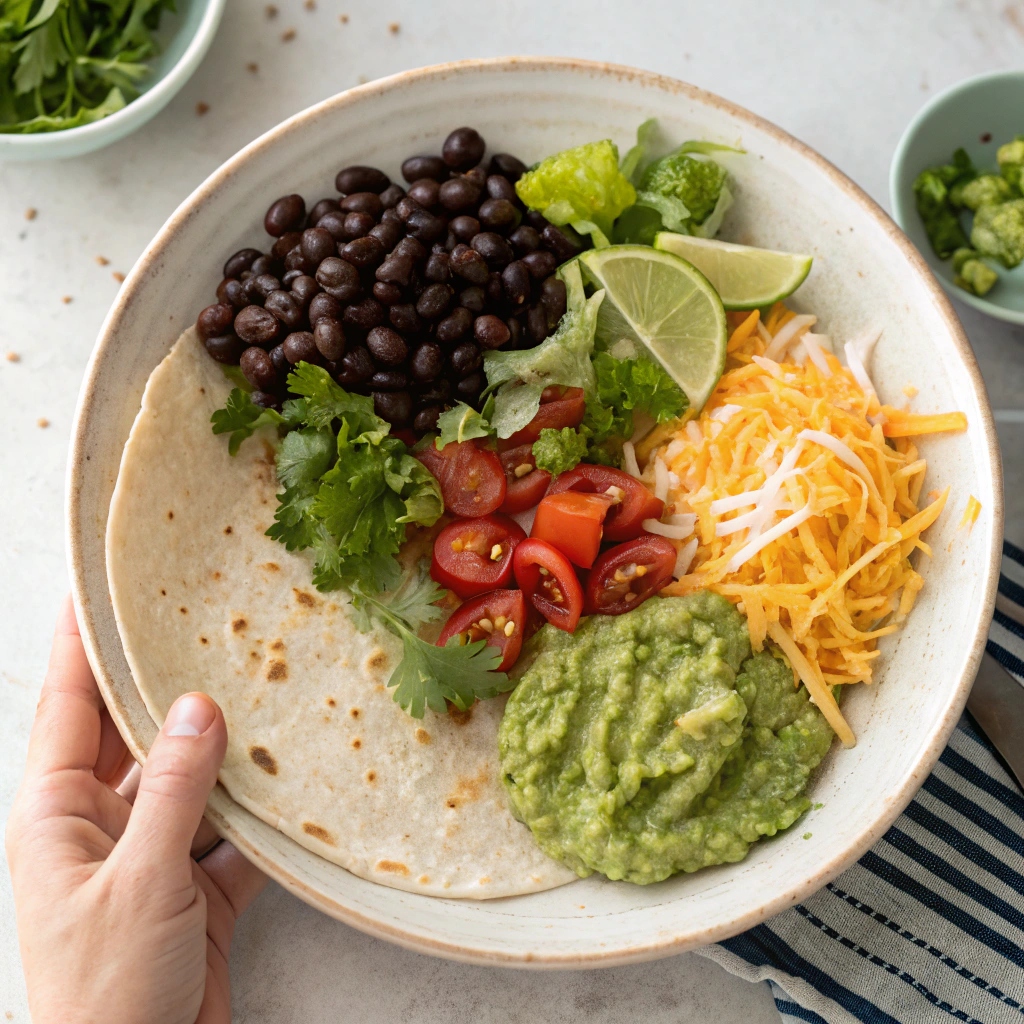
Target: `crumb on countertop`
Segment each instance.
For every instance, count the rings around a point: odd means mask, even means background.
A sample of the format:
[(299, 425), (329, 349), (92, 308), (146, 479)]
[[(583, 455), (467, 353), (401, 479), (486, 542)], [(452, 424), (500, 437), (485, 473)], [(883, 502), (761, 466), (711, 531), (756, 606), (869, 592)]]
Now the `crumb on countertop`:
[(255, 74), (259, 72), (259, 67), (258, 63), (254, 62), (248, 62), (246, 65), (246, 69), (251, 73)]
[(112, 272), (112, 276), (117, 283), (122, 283), (125, 279), (125, 274), (118, 271)]
[(24, 215), (26, 220), (32, 221), (36, 218), (38, 213), (37, 209), (33, 207), (26, 208), (26, 210)]
[(20, 362), (21, 357), (17, 352), (13, 351), (8, 351), (5, 356), (5, 357), (8, 362), (15, 363)]
[(265, 16), (269, 19), (273, 19), (277, 17), (279, 12), (278, 8), (272, 4), (268, 4), (265, 8)]
[(342, 14), (338, 17), (341, 24), (348, 24), (349, 20), (349, 14)]
[(315, 0), (305, 0), (303, 5), (306, 10), (311, 12), (315, 10), (317, 5)]
[(102, 255), (97, 255), (95, 258), (96, 263), (101, 266), (105, 266), (109, 265), (110, 261), (109, 259)]
[(73, 301), (73, 297), (70, 295), (65, 295), (61, 297), (61, 302), (66, 305), (71, 303)]
[(50, 427), (50, 421), (44, 417), (40, 417), (37, 421), (37, 426), (44, 429)]
[(204, 115), (210, 110), (210, 106), (205, 102), (201, 101), (197, 103), (195, 109), (196, 114), (200, 117)]
[(282, 33), (281, 38), (281, 42), (290, 42), (296, 38), (296, 30), (293, 28), (289, 28)]
[(399, 33), (401, 27), (399, 22), (397, 21), (389, 23), (388, 28), (389, 32), (394, 35)]

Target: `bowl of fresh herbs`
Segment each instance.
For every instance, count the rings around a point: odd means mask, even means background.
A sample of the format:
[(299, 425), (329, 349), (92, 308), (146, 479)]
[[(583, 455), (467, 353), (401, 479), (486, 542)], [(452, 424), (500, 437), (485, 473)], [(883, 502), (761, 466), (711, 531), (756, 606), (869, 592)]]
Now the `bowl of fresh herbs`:
[(1008, 70), (989, 73), (960, 82), (932, 99), (910, 123), (898, 145), (891, 165), (890, 190), (894, 218), (925, 257), (938, 279), (951, 296), (1001, 320), (1024, 325), (1024, 193), (1021, 173), (1024, 163), (1024, 71)]
[(208, 51), (222, 16), (226, 0), (122, 0), (112, 3), (101, 0), (0, 0), (0, 159), (23, 160), (77, 156), (119, 140), (154, 117), (184, 85)]

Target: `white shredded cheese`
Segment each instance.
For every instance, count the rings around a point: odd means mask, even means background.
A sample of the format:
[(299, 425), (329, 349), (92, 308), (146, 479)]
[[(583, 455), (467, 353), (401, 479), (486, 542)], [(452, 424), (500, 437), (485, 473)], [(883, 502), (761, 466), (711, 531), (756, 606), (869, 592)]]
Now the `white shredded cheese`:
[(689, 440), (695, 445), (700, 445), (703, 441), (703, 435), (701, 429), (695, 420), (689, 420), (685, 426), (685, 431)]
[(665, 503), (668, 499), (668, 492), (670, 483), (669, 478), (669, 472), (663, 459), (659, 456), (655, 459), (654, 468), (654, 475), (655, 479), (654, 488), (655, 497)]
[(826, 339), (826, 336), (813, 334), (809, 332), (801, 339), (808, 356), (822, 375), (828, 378), (832, 376), (832, 372), (829, 366), (823, 350), (820, 344), (821, 339)]
[(657, 519), (650, 518), (643, 521), (642, 526), (647, 532), (675, 540), (684, 540), (693, 534), (693, 526), (678, 526), (663, 522)]
[(776, 379), (783, 380), (783, 373), (778, 363), (768, 358), (756, 355), (752, 357), (752, 361)]
[(762, 466), (771, 461), (778, 446), (778, 438), (773, 436), (766, 445), (764, 449), (755, 461), (755, 465)]
[(664, 456), (667, 463), (672, 463), (682, 452), (686, 446), (686, 442), (680, 438), (676, 438), (668, 445), (665, 451)]
[(734, 404), (726, 404), (715, 409), (708, 414), (711, 420), (720, 422), (723, 424), (727, 423), (736, 413), (742, 412), (742, 407)]
[(681, 483), (680, 477), (674, 471), (669, 471), (668, 477), (669, 479), (669, 485), (672, 490), (679, 490)]
[(698, 545), (698, 541), (696, 537), (692, 537), (679, 551), (673, 573), (673, 577), (677, 579), (681, 578), (687, 574), (691, 566), (697, 551)]
[(862, 476), (868, 483), (870, 487), (874, 488), (874, 481), (867, 466), (853, 450), (842, 441), (825, 432), (809, 429), (804, 429), (797, 435), (798, 439), (805, 439), (818, 444), (834, 453), (838, 458)]
[(749, 540), (730, 560), (727, 566), (727, 572), (733, 573), (771, 543), (795, 529), (813, 515), (813, 502), (809, 497), (802, 509), (788, 516), (760, 535)]
[(756, 326), (759, 336), (766, 345), (770, 345), (772, 338), (771, 334), (767, 330), (762, 322), (759, 320)]
[(710, 506), (710, 512), (714, 515), (720, 515), (746, 506), (755, 505), (761, 497), (763, 492), (762, 488), (720, 498), (713, 501)]
[(625, 471), (630, 475), (638, 479), (642, 478), (637, 460), (634, 446), (631, 442), (627, 441), (623, 443), (623, 462)]
[(848, 366), (855, 379), (868, 399), (875, 398), (877, 401), (877, 394), (858, 352), (852, 343), (846, 343), (844, 349), (847, 359)]
[(696, 514), (692, 513), (677, 513), (665, 517), (663, 521), (668, 525), (686, 527), (692, 532), (694, 530), (697, 520)]
[(784, 357), (788, 347), (817, 322), (817, 318), (812, 315), (806, 314), (795, 316), (776, 332), (765, 352), (765, 357), (777, 361)]

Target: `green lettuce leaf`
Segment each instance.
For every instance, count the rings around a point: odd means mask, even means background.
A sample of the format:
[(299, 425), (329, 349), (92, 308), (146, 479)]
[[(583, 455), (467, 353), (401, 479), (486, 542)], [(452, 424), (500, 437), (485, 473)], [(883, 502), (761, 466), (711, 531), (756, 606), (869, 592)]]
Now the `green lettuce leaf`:
[(437, 426), (439, 433), (435, 441), (436, 448), (440, 450), (450, 443), (490, 436), (492, 429), (484, 415), (463, 402), (458, 404), (438, 417)]

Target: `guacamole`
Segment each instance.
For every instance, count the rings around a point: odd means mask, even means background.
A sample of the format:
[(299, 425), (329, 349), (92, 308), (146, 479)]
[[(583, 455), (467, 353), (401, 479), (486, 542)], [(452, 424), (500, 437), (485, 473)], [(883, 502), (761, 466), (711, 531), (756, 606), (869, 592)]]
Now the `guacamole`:
[(543, 850), (584, 877), (597, 870), (610, 878), (647, 884), (707, 866), (742, 860), (753, 841), (791, 826), (810, 805), (804, 793), (809, 775), (830, 747), (833, 733), (783, 660), (767, 650), (752, 656), (746, 622), (729, 601), (709, 591), (683, 597), (653, 599), (619, 617), (591, 616), (572, 635), (546, 625), (528, 644), (519, 663), (517, 687), (508, 702), (498, 735), (502, 774), (515, 814), (530, 827)]

